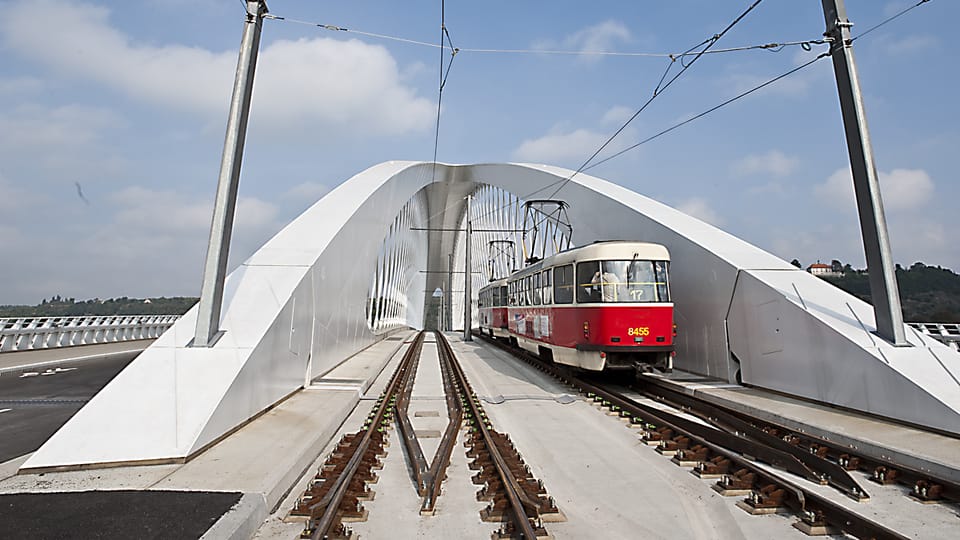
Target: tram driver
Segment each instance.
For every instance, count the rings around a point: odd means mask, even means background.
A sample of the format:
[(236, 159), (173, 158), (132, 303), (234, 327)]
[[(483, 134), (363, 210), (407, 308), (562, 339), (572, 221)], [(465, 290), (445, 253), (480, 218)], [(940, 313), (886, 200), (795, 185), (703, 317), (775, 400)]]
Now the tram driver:
[(604, 267), (603, 271), (598, 271), (593, 275), (592, 284), (593, 291), (602, 291), (602, 302), (616, 302), (618, 299), (619, 291), (622, 281), (617, 275)]

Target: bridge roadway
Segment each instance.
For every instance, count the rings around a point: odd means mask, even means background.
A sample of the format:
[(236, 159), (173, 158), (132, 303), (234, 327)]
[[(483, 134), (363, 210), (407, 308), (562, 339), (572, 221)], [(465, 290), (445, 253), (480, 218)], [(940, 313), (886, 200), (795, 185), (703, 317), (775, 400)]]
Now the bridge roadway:
[(0, 353), (0, 443), (0, 463), (34, 451), (71, 417), (137, 355), (153, 341), (153, 339), (104, 344), (14, 352)]
[[(142, 492), (164, 498), (151, 503), (170, 512), (123, 511), (116, 498), (82, 505), (86, 512), (107, 516), (113, 531), (138, 531), (168, 519), (189, 500), (198, 511), (189, 520), (192, 524), (216, 521), (206, 538), (296, 539), (303, 524), (284, 519), (341, 434), (357, 431), (397, 363), (412, 333), (404, 333), (380, 342), (344, 362), (302, 392), (296, 393), (188, 462), (15, 475), (24, 456), (0, 464), (0, 522), (15, 524), (9, 510), (44, 500), (25, 492), (57, 493), (59, 508), (71, 508), (87, 490), (131, 490), (110, 495), (128, 502)], [(639, 442), (636, 430), (539, 372), (480, 342), (466, 343), (450, 335), (452, 345), (495, 427), (509, 435), (566, 517), (566, 522), (546, 524), (554, 538), (625, 538), (648, 537), (694, 538), (804, 538), (788, 516), (751, 516), (734, 506), (739, 497), (721, 497), (703, 482)], [(362, 538), (487, 538), (496, 526), (480, 521), (479, 512), (487, 503), (477, 502), (462, 444), (456, 446), (435, 516), (418, 516), (419, 502), (404, 463), (401, 447), (393, 430), (374, 500), (364, 503), (370, 514), (367, 522), (350, 524)], [(848, 503), (914, 537), (953, 538), (957, 524), (953, 505), (922, 505), (905, 498), (900, 488), (863, 484), (872, 488), (870, 503)], [(433, 454), (446, 421), (435, 344), (426, 343), (409, 413), (428, 457)], [(94, 531), (103, 522), (48, 518), (30, 532), (31, 537), (55, 537)], [(912, 451), (921, 460), (925, 454), (941, 454), (928, 460), (960, 463), (960, 444), (955, 439), (921, 440)], [(818, 427), (865, 440), (874, 426), (862, 418), (835, 416)], [(677, 384), (691, 392), (719, 394), (723, 399), (735, 399), (736, 390), (680, 374)], [(94, 373), (93, 363), (84, 363), (82, 370), (8, 381), (67, 382), (69, 374)], [(195, 498), (197, 493), (236, 493), (240, 501), (227, 513), (222, 500)], [(776, 399), (751, 392), (755, 404), (777, 410)], [(795, 408), (789, 416), (803, 417)]]

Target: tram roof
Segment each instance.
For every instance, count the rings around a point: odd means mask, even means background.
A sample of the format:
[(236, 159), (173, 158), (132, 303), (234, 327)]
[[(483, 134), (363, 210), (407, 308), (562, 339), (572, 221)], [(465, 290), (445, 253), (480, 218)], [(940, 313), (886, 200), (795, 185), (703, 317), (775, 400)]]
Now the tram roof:
[(670, 261), (669, 252), (665, 246), (653, 243), (632, 241), (614, 240), (616, 241), (598, 241), (587, 245), (575, 247), (558, 253), (528, 266), (511, 275), (511, 278), (523, 276), (538, 271), (543, 268), (573, 263), (579, 261), (602, 260), (630, 260), (634, 259), (643, 260)]

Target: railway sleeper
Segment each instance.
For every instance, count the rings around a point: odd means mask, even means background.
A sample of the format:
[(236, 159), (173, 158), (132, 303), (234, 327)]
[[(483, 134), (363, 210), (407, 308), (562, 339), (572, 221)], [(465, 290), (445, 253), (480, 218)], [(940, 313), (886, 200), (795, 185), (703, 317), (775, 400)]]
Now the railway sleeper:
[(737, 503), (737, 506), (753, 515), (760, 515), (776, 513), (782, 513), (791, 511), (786, 505), (787, 499), (787, 491), (781, 486), (777, 484), (771, 483), (765, 485), (759, 490), (755, 490), (748, 494), (747, 498)]
[(368, 516), (368, 511), (360, 502), (356, 497), (346, 494), (339, 508), (339, 518), (342, 523), (359, 522), (363, 522), (367, 520)]
[[(325, 536), (325, 540), (349, 540), (353, 538), (353, 534), (351, 530), (342, 523), (338, 523), (333, 529), (331, 533)], [(308, 523), (307, 527), (301, 532), (300, 539), (306, 539), (311, 538), (315, 530), (315, 526)]]
[(660, 441), (669, 439), (673, 437), (674, 433), (672, 429), (668, 427), (660, 427), (653, 430), (646, 430), (641, 437), (644, 442), (649, 445), (659, 445)]
[(689, 448), (690, 442), (691, 442), (690, 438), (684, 435), (678, 435), (668, 440), (661, 440), (656, 449), (657, 452), (665, 456), (674, 456), (678, 451)]
[(672, 459), (675, 464), (685, 467), (695, 467), (701, 463), (705, 462), (710, 458), (711, 452), (709, 448), (700, 444), (696, 444), (691, 447), (684, 449), (679, 449)]
[(848, 454), (841, 454), (838, 459), (838, 464), (846, 470), (849, 471), (854, 471), (859, 469), (861, 464), (861, 460), (859, 456), (851, 456)]
[[(503, 525), (491, 536), (494, 539), (514, 538), (518, 533), (517, 526), (510, 520), (503, 523)], [(530, 522), (533, 527), (538, 539), (548, 539), (552, 538), (542, 525), (542, 522), (531, 519)]]
[(923, 503), (937, 503), (943, 501), (943, 493), (944, 489), (942, 485), (936, 483), (928, 480), (918, 480), (914, 485), (910, 493), (911, 497)]
[(722, 495), (727, 496), (736, 496), (747, 495), (753, 491), (756, 480), (756, 473), (750, 471), (744, 468), (740, 468), (732, 474), (725, 474), (714, 484), (713, 489)]
[(703, 461), (696, 465), (692, 473), (703, 479), (707, 479), (720, 478), (724, 475), (729, 474), (732, 464), (731, 460), (725, 456), (715, 456), (708, 461)]
[(804, 510), (800, 512), (800, 520), (792, 525), (809, 536), (830, 536), (842, 534), (840, 529), (828, 523), (822, 511), (817, 508), (812, 510)]
[(826, 459), (830, 449), (828, 446), (822, 445), (816, 443), (812, 443), (807, 446), (807, 450), (812, 454), (822, 459)]
[(900, 475), (899, 470), (880, 465), (876, 467), (871, 475), (870, 480), (879, 484), (884, 485), (897, 483)]

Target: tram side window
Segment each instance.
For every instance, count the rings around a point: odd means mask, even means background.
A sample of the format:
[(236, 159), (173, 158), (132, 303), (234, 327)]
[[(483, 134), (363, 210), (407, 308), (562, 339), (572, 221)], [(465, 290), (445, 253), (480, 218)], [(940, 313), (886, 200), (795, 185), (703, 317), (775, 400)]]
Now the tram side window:
[(581, 303), (602, 302), (599, 268), (599, 261), (578, 262), (576, 266), (577, 286), (577, 302)]
[(540, 274), (536, 273), (531, 276), (532, 287), (533, 305), (541, 305), (541, 295)]
[(509, 305), (516, 305), (515, 282), (510, 282), (508, 285), (508, 289)]
[(668, 272), (669, 262), (665, 261), (655, 261), (654, 263), (656, 275), (656, 281), (658, 292), (659, 301), (663, 302), (667, 302), (671, 301), (669, 291), (669, 287)]
[(569, 304), (573, 303), (574, 277), (573, 265), (571, 264), (554, 268), (554, 287), (555, 285), (554, 300), (556, 304)]
[(500, 286), (499, 289), (499, 293), (500, 303), (497, 305), (503, 306), (507, 306), (507, 286)]
[(519, 291), (518, 295), (519, 299), (519, 305), (524, 306), (528, 305), (526, 293), (526, 280), (521, 278), (518, 283)]
[(551, 274), (550, 270), (542, 271), (542, 286), (543, 296), (542, 300), (544, 305), (550, 305), (553, 301), (552, 294), (553, 290), (551, 284)]

